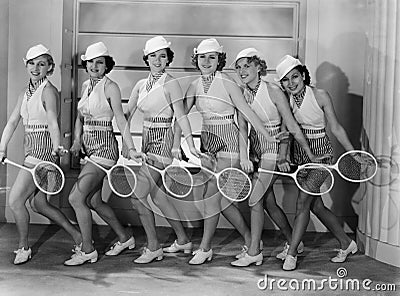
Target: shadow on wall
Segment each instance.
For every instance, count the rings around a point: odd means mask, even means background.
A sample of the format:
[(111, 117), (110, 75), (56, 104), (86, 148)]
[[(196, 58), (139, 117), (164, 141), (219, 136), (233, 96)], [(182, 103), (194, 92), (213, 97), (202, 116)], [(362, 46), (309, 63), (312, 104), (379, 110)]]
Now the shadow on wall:
[[(358, 95), (349, 93), (349, 80), (343, 71), (337, 66), (328, 62), (324, 62), (317, 67), (316, 74), (317, 87), (325, 90), (330, 94), (338, 121), (342, 125), (355, 149), (360, 149), (361, 145), (360, 141), (362, 128), (363, 97)], [(331, 210), (338, 216), (342, 218), (345, 223), (355, 232), (357, 225), (357, 220), (356, 215), (352, 207), (351, 202), (355, 194), (361, 194), (358, 192), (359, 184), (345, 181), (337, 174), (335, 174), (335, 185), (331, 192), (332, 202)], [(344, 149), (334, 136), (328, 131), (334, 150), (335, 160), (344, 152)]]

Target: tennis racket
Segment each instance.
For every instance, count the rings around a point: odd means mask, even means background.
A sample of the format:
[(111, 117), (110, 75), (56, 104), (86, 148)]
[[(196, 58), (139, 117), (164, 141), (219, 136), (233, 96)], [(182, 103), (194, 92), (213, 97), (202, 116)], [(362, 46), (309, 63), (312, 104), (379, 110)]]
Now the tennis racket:
[(196, 166), (215, 177), (217, 181), (217, 187), (221, 194), (226, 198), (231, 201), (236, 202), (240, 202), (245, 200), (249, 197), (252, 190), (252, 183), (250, 179), (247, 174), (239, 169), (235, 168), (226, 168), (219, 172), (215, 172), (216, 165), (216, 161), (212, 157), (205, 154), (201, 154), (200, 158), (210, 163), (209, 167), (213, 168), (210, 169), (202, 165), (189, 160), (188, 163)]
[(125, 165), (121, 164), (116, 164), (109, 169), (104, 168), (104, 167), (97, 163), (88, 156), (83, 152), (82, 153), (83, 159), (91, 163), (106, 173), (109, 185), (111, 190), (118, 196), (122, 198), (127, 198), (131, 197), (136, 187), (137, 179), (136, 175), (133, 170), (129, 167)]
[(156, 171), (160, 174), (162, 178), (163, 184), (167, 192), (175, 197), (180, 198), (184, 198), (188, 196), (192, 190), (193, 184), (193, 179), (191, 174), (188, 169), (180, 165), (177, 165), (173, 163), (169, 165), (162, 169), (157, 167), (153, 164), (149, 163), (153, 160), (147, 159), (145, 165), (152, 169)]
[(32, 168), (28, 168), (22, 165), (16, 163), (4, 157), (1, 161), (2, 163), (6, 163), (27, 171), (31, 173), (35, 186), (41, 191), (46, 194), (51, 195), (55, 195), (61, 192), (64, 186), (65, 182), (65, 177), (63, 172), (60, 167), (55, 164), (51, 162), (46, 161), (42, 161), (38, 163)]
[(261, 168), (257, 168), (259, 173), (266, 173), (279, 175), (291, 177), (295, 182), (298, 188), (304, 192), (310, 195), (321, 195), (329, 192), (332, 188), (334, 184), (334, 177), (331, 171), (327, 167), (322, 164), (313, 163), (309, 163), (297, 167), (295, 171), (291, 173), (276, 171), (269, 170)]
[(323, 164), (325, 166), (332, 169), (336, 170), (341, 177), (346, 180), (352, 182), (358, 183), (367, 181), (373, 178), (377, 172), (378, 165), (377, 161), (374, 156), (369, 153), (365, 151), (357, 150), (352, 150), (344, 153), (340, 156), (335, 164), (331, 165)]

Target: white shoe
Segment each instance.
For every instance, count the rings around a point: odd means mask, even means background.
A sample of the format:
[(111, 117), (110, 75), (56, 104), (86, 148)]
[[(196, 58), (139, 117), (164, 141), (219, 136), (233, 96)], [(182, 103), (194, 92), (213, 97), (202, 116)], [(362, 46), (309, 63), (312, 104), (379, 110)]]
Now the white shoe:
[[(285, 242), (284, 248), (282, 252), (278, 253), (276, 256), (277, 259), (285, 260), (286, 257), (290, 246), (288, 243), (289, 242)], [(300, 254), (304, 252), (304, 245), (302, 241), (301, 241), (298, 246), (297, 249), (297, 253)]]
[(296, 269), (297, 260), (297, 256), (287, 255), (284, 261), (284, 263), (282, 268), (286, 271), (290, 271)]
[(202, 264), (206, 261), (211, 261), (212, 259), (213, 253), (212, 249), (205, 251), (202, 249), (198, 249), (192, 253), (193, 257), (189, 262), (189, 264), (194, 265), (198, 265)]
[(159, 250), (152, 251), (150, 250), (146, 247), (144, 247), (143, 251), (141, 256), (134, 260), (134, 262), (140, 264), (144, 264), (152, 262), (154, 260), (159, 261), (163, 259), (163, 252), (162, 248), (157, 249)]
[(74, 266), (81, 265), (88, 261), (91, 263), (95, 263), (98, 259), (98, 254), (96, 250), (95, 250), (90, 253), (86, 254), (86, 253), (82, 251), (78, 251), (74, 254), (72, 255), (71, 259), (65, 261), (64, 264), (64, 265), (69, 266)]
[(122, 243), (119, 241), (118, 241), (111, 247), (109, 251), (106, 252), (105, 255), (110, 256), (114, 256), (118, 255), (124, 250), (127, 248), (130, 250), (135, 248), (135, 240), (133, 236), (126, 241), (127, 242)]
[(263, 260), (263, 254), (261, 253), (257, 254), (259, 255), (251, 256), (247, 254), (249, 253), (245, 253), (243, 257), (235, 261), (231, 262), (231, 265), (234, 266), (241, 267), (245, 267), (250, 265), (254, 263), (257, 266), (261, 265)]
[(28, 250), (25, 250), (24, 247), (19, 248), (19, 249), (14, 251), (14, 252), (16, 255), (14, 260), (14, 264), (16, 265), (24, 263), (31, 259), (31, 252), (32, 254), (31, 248), (28, 248)]
[(353, 239), (346, 250), (339, 249), (339, 253), (329, 261), (336, 263), (341, 263), (345, 261), (347, 257), (350, 253), (354, 254), (356, 253), (358, 249), (357, 245)]
[(173, 244), (168, 247), (163, 248), (163, 251), (167, 253), (176, 253), (180, 251), (182, 251), (186, 254), (187, 254), (191, 253), (192, 247), (192, 242), (189, 242), (180, 246), (177, 241), (176, 239)]
[[(237, 259), (239, 259), (244, 257), (245, 253), (247, 253), (248, 249), (249, 248), (245, 245), (243, 245), (242, 248), (241, 252), (234, 257)], [(259, 249), (261, 253), (263, 249), (263, 242), (264, 241), (260, 240), (260, 244)]]

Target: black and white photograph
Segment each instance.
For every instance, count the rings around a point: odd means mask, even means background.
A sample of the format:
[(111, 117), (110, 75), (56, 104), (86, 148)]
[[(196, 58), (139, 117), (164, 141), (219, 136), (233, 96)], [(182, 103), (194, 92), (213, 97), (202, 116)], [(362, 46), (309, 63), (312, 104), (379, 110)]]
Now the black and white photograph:
[(0, 0), (0, 296), (120, 296), (363, 295), (399, 295), (400, 284), (400, 0)]

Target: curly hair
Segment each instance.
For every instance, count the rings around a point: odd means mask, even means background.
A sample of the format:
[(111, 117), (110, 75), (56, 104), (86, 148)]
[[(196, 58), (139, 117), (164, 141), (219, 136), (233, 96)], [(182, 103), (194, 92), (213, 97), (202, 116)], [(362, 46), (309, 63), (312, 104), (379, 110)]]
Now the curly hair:
[(259, 74), (261, 76), (266, 76), (267, 72), (267, 66), (266, 61), (255, 55), (251, 57), (248, 57), (247, 60), (248, 64), (249, 63), (253, 62), (255, 66), (259, 66), (260, 71)]
[[(218, 53), (218, 60), (217, 71), (222, 71), (226, 64), (226, 53), (224, 52), (220, 53)], [(198, 66), (198, 54), (192, 54), (191, 57), (191, 64), (196, 67), (196, 69), (200, 70)]]
[[(166, 65), (168, 66), (172, 63), (174, 56), (174, 52), (169, 48), (164, 48), (166, 49), (168, 61)], [(149, 66), (148, 59), (148, 55), (150, 54), (143, 56), (143, 60), (147, 66)]]
[[(292, 69), (297, 69), (301, 75), (304, 75), (304, 79), (303, 80), (304, 84), (308, 86), (311, 84), (311, 78), (309, 72), (309, 71), (305, 65), (299, 65)], [(284, 88), (282, 82), (283, 77), (280, 82), (282, 88)]]
[[(104, 74), (108, 74), (112, 70), (115, 65), (115, 63), (114, 59), (110, 56), (103, 56), (105, 59), (106, 69)], [(87, 61), (82, 60), (82, 66), (84, 67), (86, 72), (87, 72)]]

